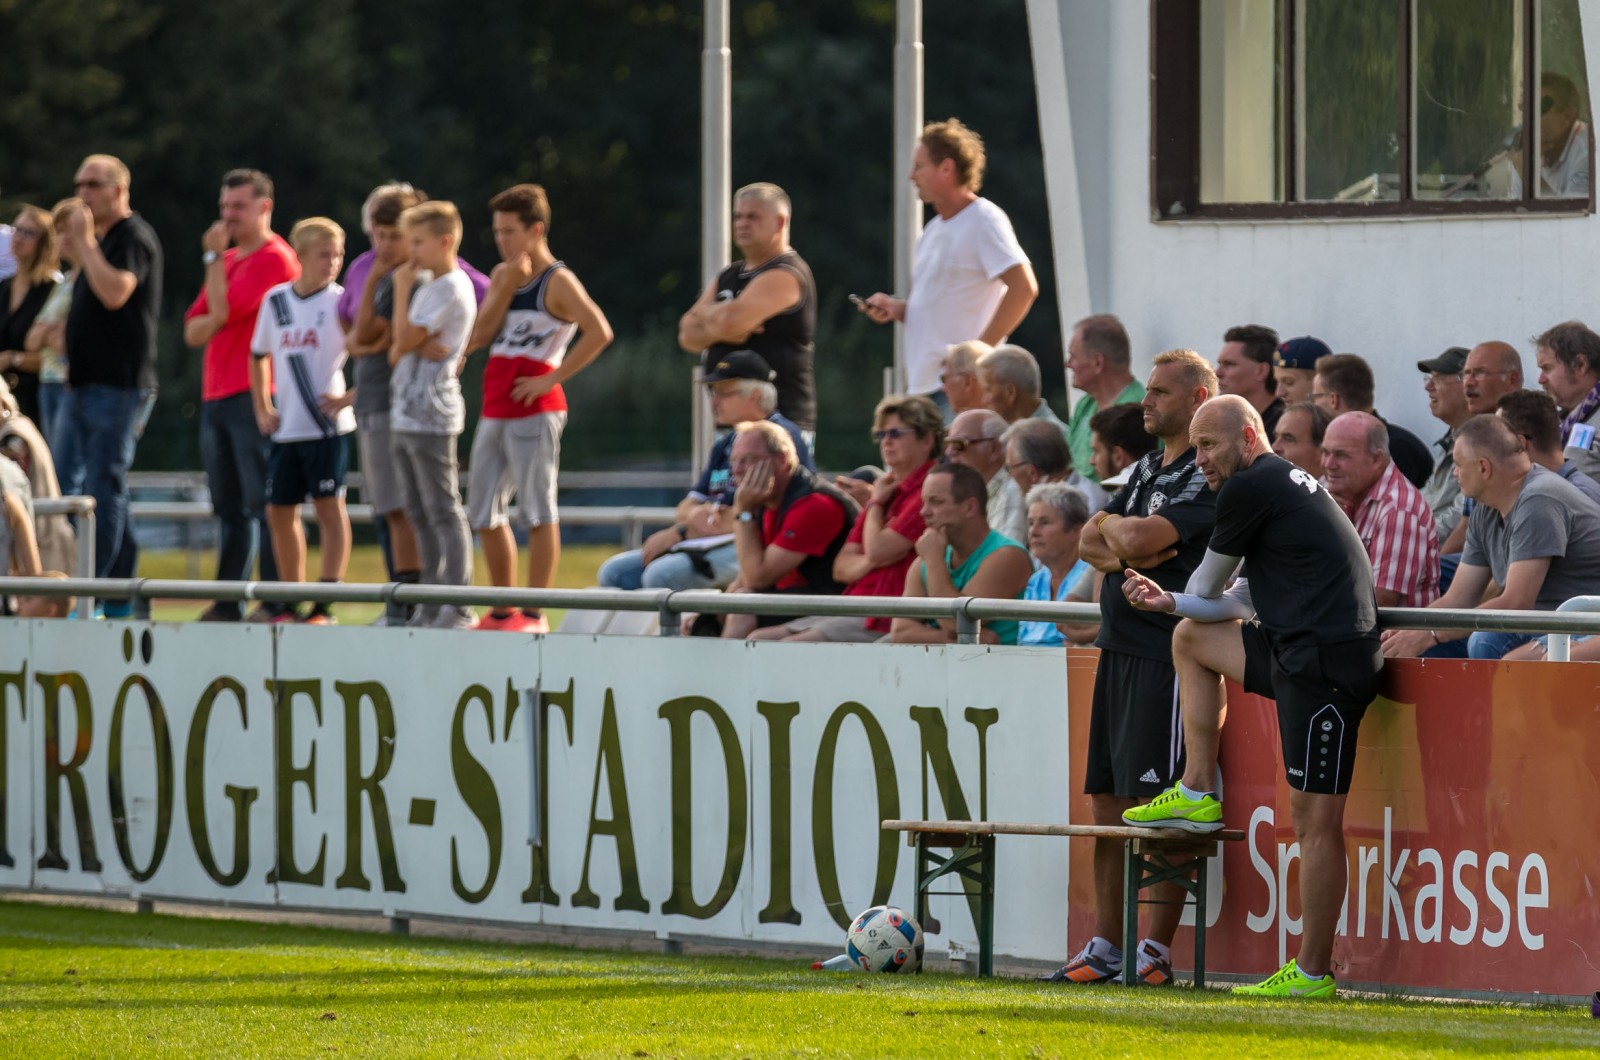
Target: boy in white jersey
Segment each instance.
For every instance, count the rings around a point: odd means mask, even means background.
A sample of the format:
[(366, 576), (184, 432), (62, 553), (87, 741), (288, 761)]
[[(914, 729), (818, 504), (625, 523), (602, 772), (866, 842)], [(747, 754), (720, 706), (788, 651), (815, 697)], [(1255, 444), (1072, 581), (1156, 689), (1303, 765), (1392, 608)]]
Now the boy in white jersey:
[[(457, 438), (464, 427), (464, 404), (458, 379), (459, 367), (477, 312), (472, 283), (457, 265), (456, 252), (463, 228), (455, 205), (441, 200), (421, 203), (406, 210), (400, 220), (412, 257), (394, 270), (393, 342), (388, 356), (391, 366), (391, 447), (404, 505), (416, 537), (423, 583), (465, 586), (471, 582), (471, 535), (459, 496)], [(454, 605), (421, 606), (409, 621), (409, 625), (467, 629), (477, 624), (471, 609)]]
[[(568, 413), (562, 384), (591, 363), (612, 341), (613, 333), (605, 317), (570, 269), (554, 257), (547, 240), (550, 212), (545, 190), (535, 184), (518, 184), (490, 199), (495, 241), (504, 261), (494, 269), (468, 348), (491, 347), (483, 382), (483, 411), (473, 444), (469, 484), (470, 521), (482, 544), (492, 584), (509, 588), (516, 580), (516, 545), (509, 519), (509, 502), (514, 492), (529, 544), (528, 587), (550, 587), (561, 549), (555, 496), (561, 436)], [(548, 626), (540, 610), (495, 609), (479, 623), (479, 628), (547, 633)]]
[[(344, 394), (345, 337), (336, 310), (343, 289), (334, 281), (342, 265), (345, 233), (333, 220), (316, 216), (296, 223), (289, 238), (302, 265), (300, 279), (270, 288), (263, 299), (251, 345), (250, 383), (256, 420), (262, 433), (274, 439), (267, 468), (267, 520), (281, 581), (306, 581), (306, 541), (297, 506), (309, 496), (313, 502), (320, 532), (322, 582), (338, 582), (344, 576), (351, 545), (351, 531), (343, 495), (348, 458), (348, 436), (355, 428), (354, 412), (337, 400)], [(317, 603), (305, 621), (312, 624), (333, 624), (329, 604)], [(275, 405), (272, 381), (279, 385)]]

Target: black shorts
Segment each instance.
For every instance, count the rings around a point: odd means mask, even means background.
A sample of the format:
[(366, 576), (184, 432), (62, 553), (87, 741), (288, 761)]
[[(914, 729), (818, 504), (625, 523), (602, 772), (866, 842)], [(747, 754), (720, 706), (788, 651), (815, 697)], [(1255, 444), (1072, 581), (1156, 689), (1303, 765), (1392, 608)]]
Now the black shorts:
[(1168, 789), (1181, 776), (1184, 768), (1184, 744), (1175, 670), (1169, 662), (1143, 658), (1111, 650), (1102, 650), (1098, 664), (1089, 730), (1084, 792), (1091, 795), (1110, 794), (1126, 798), (1147, 798)]
[(1244, 687), (1248, 692), (1273, 698), (1276, 702), (1281, 745), (1287, 780), (1292, 788), (1320, 794), (1344, 794), (1350, 790), (1359, 726), (1368, 705), (1376, 697), (1383, 658), (1377, 638), (1330, 644), (1277, 644), (1255, 623), (1245, 622), (1241, 627), (1246, 660)]
[(347, 435), (273, 444), (268, 460), (267, 483), (267, 504), (277, 506), (297, 505), (308, 498), (317, 499), (343, 495), (348, 462)]

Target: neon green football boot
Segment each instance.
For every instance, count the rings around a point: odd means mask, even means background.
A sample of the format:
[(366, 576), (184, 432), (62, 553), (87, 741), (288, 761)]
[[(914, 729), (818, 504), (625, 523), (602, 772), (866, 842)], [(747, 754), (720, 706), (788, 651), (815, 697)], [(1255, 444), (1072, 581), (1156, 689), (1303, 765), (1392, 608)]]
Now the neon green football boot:
[(1186, 797), (1177, 784), (1145, 804), (1128, 809), (1123, 815), (1124, 822), (1130, 825), (1146, 827), (1175, 828), (1198, 833), (1214, 832), (1223, 828), (1222, 803), (1209, 793), (1197, 800)]
[(1234, 995), (1267, 998), (1300, 999), (1333, 999), (1337, 992), (1336, 981), (1331, 972), (1318, 979), (1308, 978), (1299, 970), (1295, 960), (1292, 959), (1277, 972), (1261, 983), (1237, 986), (1232, 991)]

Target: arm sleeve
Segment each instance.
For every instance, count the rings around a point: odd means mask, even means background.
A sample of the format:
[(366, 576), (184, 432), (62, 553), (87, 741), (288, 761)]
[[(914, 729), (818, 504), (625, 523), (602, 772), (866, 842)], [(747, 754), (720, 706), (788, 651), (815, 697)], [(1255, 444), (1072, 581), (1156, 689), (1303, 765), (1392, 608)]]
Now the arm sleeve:
[(1218, 597), (1208, 597), (1186, 594), (1174, 594), (1175, 614), (1202, 622), (1214, 622), (1250, 618), (1255, 611), (1247, 579), (1239, 578)]
[(1186, 594), (1201, 596), (1213, 599), (1220, 598), (1242, 562), (1242, 558), (1222, 554), (1212, 549), (1208, 549), (1199, 565), (1190, 577), (1186, 587)]

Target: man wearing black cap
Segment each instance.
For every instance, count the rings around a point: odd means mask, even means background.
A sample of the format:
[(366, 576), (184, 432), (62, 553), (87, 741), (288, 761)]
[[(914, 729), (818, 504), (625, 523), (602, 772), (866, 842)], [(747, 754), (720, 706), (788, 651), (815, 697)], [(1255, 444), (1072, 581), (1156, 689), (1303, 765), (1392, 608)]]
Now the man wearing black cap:
[(1286, 340), (1278, 346), (1274, 361), (1274, 374), (1278, 381), (1277, 395), (1288, 405), (1311, 400), (1316, 360), (1333, 352), (1325, 342), (1309, 335)]
[(744, 422), (766, 420), (785, 430), (793, 440), (800, 464), (814, 471), (812, 456), (798, 426), (775, 410), (778, 398), (773, 371), (759, 354), (743, 349), (718, 358), (704, 378), (717, 426), (724, 430), (716, 440), (695, 484), (677, 506), (674, 525), (647, 537), (641, 549), (622, 552), (603, 562), (596, 579), (602, 587), (627, 589), (654, 588), (685, 589), (726, 587), (739, 570), (732, 534), (734, 487), (730, 458), (736, 434), (730, 429)]
[(1432, 444), (1437, 453), (1433, 473), (1421, 491), (1432, 512), (1438, 539), (1442, 543), (1461, 519), (1459, 483), (1454, 474), (1453, 448), (1455, 431), (1471, 414), (1467, 407), (1462, 374), (1469, 354), (1467, 348), (1452, 346), (1436, 357), (1417, 361), (1417, 367), (1426, 377), (1424, 387), (1428, 396), (1430, 413), (1447, 426), (1446, 432)]

